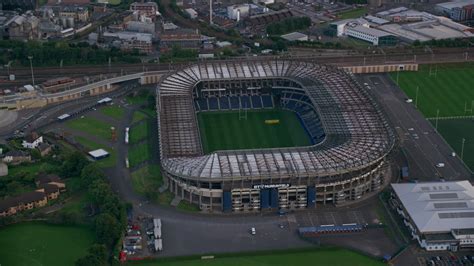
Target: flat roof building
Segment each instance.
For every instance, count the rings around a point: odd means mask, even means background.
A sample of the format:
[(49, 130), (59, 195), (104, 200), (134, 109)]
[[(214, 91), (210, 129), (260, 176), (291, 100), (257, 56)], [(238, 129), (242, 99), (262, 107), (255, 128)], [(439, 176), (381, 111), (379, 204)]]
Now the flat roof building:
[(284, 34), (286, 35), (281, 35), (281, 39), (282, 38), (289, 41), (308, 41), (308, 35), (298, 32), (291, 32), (293, 33)]
[(98, 160), (105, 158), (109, 156), (109, 153), (103, 149), (99, 149), (91, 151), (88, 153), (93, 159)]
[(430, 251), (441, 250), (447, 250), (456, 251), (459, 249), (474, 248), (474, 188), (469, 181), (454, 181), (452, 182), (410, 183), (396, 184), (392, 184), (393, 194), (392, 192), (391, 204), (403, 218), (405, 224), (409, 229), (413, 238), (417, 240), (422, 248)]

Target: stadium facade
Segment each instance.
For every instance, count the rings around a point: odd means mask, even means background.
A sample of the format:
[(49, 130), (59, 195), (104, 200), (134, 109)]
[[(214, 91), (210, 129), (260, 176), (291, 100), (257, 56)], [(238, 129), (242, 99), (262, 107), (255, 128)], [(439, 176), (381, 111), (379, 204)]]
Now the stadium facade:
[[(387, 156), (395, 144), (394, 134), (377, 105), (351, 75), (336, 67), (288, 60), (250, 61), (227, 61), (199, 63), (182, 68), (163, 77), (157, 88), (157, 105), (161, 160), (163, 172), (171, 192), (187, 201), (198, 204), (202, 210), (217, 211), (255, 211), (267, 209), (286, 209), (313, 208), (320, 204), (332, 204), (339, 205), (349, 201), (359, 200), (367, 193), (380, 190), (389, 178), (390, 172)], [(310, 146), (285, 148), (217, 151), (204, 155), (196, 113), (229, 110), (280, 108), (295, 112), (312, 142)]]

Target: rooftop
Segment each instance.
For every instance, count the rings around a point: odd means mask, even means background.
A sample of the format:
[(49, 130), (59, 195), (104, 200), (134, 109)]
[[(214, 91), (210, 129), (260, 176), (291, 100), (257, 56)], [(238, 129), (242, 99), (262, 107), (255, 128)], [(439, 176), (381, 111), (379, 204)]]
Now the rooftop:
[(456, 1), (453, 1), (441, 3), (435, 5), (446, 9), (450, 9), (458, 7), (461, 8), (464, 6), (469, 5), (474, 5), (474, 0), (460, 0)]
[(99, 158), (104, 157), (109, 155), (109, 153), (103, 149), (96, 149), (98, 150), (90, 151), (89, 154), (90, 155), (95, 158)]
[(291, 32), (293, 33), (284, 34), (286, 35), (281, 35), (281, 38), (291, 41), (300, 40), (302, 38), (307, 38), (309, 37), (305, 34), (298, 32)]
[(377, 37), (381, 37), (393, 35), (387, 32), (372, 28), (366, 27), (359, 25), (355, 26), (350, 28), (358, 32), (371, 35)]
[(458, 181), (454, 182), (413, 183), (392, 184), (392, 187), (418, 229), (421, 233), (449, 232), (453, 229), (465, 229), (474, 228), (474, 188), (469, 181)]

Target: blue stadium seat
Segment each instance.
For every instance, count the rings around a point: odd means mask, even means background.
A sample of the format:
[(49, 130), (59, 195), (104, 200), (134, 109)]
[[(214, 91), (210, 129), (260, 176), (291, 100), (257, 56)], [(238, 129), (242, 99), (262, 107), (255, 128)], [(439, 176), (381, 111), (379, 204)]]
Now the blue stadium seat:
[(215, 97), (209, 97), (208, 100), (209, 106), (209, 110), (218, 110), (219, 108), (218, 99)]
[(238, 109), (240, 108), (240, 104), (239, 97), (237, 96), (231, 96), (230, 99), (230, 105), (231, 109)]
[(272, 97), (269, 95), (262, 95), (261, 98), (262, 98), (263, 108), (273, 108), (273, 104)]
[(262, 101), (260, 96), (256, 95), (252, 95), (251, 98), (253, 108), (257, 109), (258, 107), (258, 109), (262, 108)]
[(245, 109), (249, 109), (251, 108), (250, 97), (246, 95), (242, 95), (244, 96), (240, 96), (241, 108)]
[(209, 110), (208, 104), (207, 102), (207, 98), (198, 98), (197, 101), (201, 111), (205, 111)]
[(220, 109), (222, 110), (226, 110), (230, 109), (229, 98), (227, 97), (219, 97), (219, 101)]

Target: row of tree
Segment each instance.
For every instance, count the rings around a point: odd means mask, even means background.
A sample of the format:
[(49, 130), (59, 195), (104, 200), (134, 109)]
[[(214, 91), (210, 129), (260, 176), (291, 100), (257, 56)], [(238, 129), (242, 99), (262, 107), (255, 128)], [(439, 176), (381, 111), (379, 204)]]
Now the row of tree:
[(95, 231), (97, 243), (94, 244), (86, 255), (76, 261), (76, 266), (86, 266), (107, 265), (111, 260), (113, 252), (119, 242), (127, 224), (126, 211), (126, 206), (112, 190), (109, 183), (102, 171), (97, 165), (88, 161), (82, 153), (78, 152), (73, 152), (66, 157), (60, 171), (62, 175), (76, 180), (79, 185), (79, 189), (85, 191), (90, 204), (96, 212), (92, 222)]
[(33, 56), (32, 64), (36, 66), (58, 66), (62, 63), (63, 65), (92, 64), (107, 64), (110, 58), (111, 62), (124, 63), (140, 63), (140, 55), (137, 50), (128, 52), (122, 51), (116, 48), (111, 48), (110, 50), (102, 49), (94, 45), (90, 45), (86, 42), (77, 43), (57, 42), (44, 42), (30, 41), (26, 42), (7, 40), (0, 40), (0, 64), (4, 65), (10, 61), (17, 62), (24, 66), (29, 66), (30, 62), (28, 57)]
[(293, 17), (282, 20), (282, 21), (269, 24), (266, 29), (266, 32), (271, 35), (279, 35), (298, 30), (302, 30), (307, 29), (310, 25), (311, 27), (311, 21), (309, 17)]

